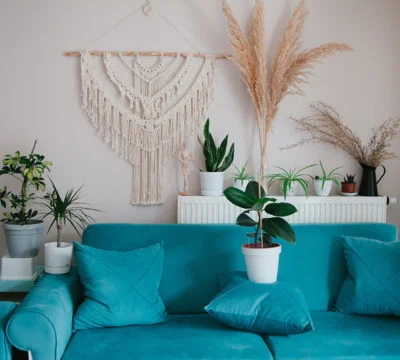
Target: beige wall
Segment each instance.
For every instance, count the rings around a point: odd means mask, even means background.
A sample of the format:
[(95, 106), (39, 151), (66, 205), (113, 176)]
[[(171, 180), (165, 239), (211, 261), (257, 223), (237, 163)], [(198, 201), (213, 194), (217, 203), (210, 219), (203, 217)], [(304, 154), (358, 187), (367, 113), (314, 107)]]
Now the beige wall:
[[(52, 177), (62, 189), (84, 183), (87, 201), (104, 210), (96, 219), (102, 222), (176, 222), (176, 198), (179, 174), (177, 160), (172, 160), (165, 166), (165, 205), (150, 207), (135, 207), (130, 205), (132, 168), (102, 143), (81, 111), (79, 95), (79, 59), (62, 57), (63, 50), (83, 48), (145, 0), (72, 0), (68, 1), (54, 0), (0, 0), (0, 154), (18, 149), (28, 151), (34, 139), (39, 138), (38, 150), (54, 162)], [(316, 67), (311, 88), (307, 88), (307, 97), (288, 97), (281, 105), (269, 143), (268, 163), (287, 167), (302, 166), (322, 159), (328, 167), (345, 166), (343, 172), (359, 172), (358, 165), (344, 154), (327, 146), (309, 146), (289, 151), (280, 151), (280, 147), (300, 139), (288, 117), (306, 114), (309, 102), (322, 99), (337, 109), (364, 140), (369, 129), (382, 120), (400, 113), (400, 1), (393, 0), (307, 0), (310, 13), (304, 32), (304, 44), (308, 47), (334, 40), (346, 42), (355, 48), (355, 52), (337, 55)], [(236, 163), (240, 164), (250, 157), (250, 167), (254, 170), (258, 162), (254, 121), (248, 96), (235, 69), (228, 61), (219, 61), (216, 70), (216, 99), (210, 110), (213, 131), (218, 139), (229, 132), (237, 147)], [(206, 52), (231, 52), (219, 0), (160, 0), (155, 2), (166, 16), (176, 24), (199, 50)], [(97, 48), (192, 51), (191, 47), (159, 17), (147, 18), (140, 13), (135, 15), (96, 44)], [(266, 0), (266, 28), (270, 50), (275, 45), (291, 12), (297, 1)], [(400, 197), (399, 187), (400, 161), (387, 162), (388, 173), (380, 185), (380, 193)], [(231, 0), (231, 5), (244, 24), (248, 19), (253, 1)], [(198, 194), (199, 182), (197, 168), (201, 166), (200, 151), (195, 144), (197, 159), (190, 175), (191, 189)], [(400, 226), (398, 206), (389, 209), (390, 221)], [(67, 238), (74, 239), (73, 234), (69, 229)], [(399, 142), (393, 149), (399, 150)]]

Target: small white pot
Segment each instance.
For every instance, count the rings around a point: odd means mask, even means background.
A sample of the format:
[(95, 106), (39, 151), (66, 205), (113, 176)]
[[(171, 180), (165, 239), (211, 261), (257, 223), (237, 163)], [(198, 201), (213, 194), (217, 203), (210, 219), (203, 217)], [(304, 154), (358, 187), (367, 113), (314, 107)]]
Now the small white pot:
[(333, 183), (331, 180), (325, 181), (323, 189), (322, 186), (322, 180), (314, 180), (314, 189), (317, 196), (329, 196), (330, 192), (331, 192), (332, 184)]
[(240, 190), (245, 191), (247, 186), (250, 181), (251, 180), (239, 180), (237, 179), (233, 181), (233, 187), (234, 187)]
[[(298, 185), (298, 183), (296, 182), (291, 183), (291, 186), (287, 189), (286, 196), (296, 196)], [(282, 194), (283, 192), (283, 183), (282, 181), (281, 190), (282, 188)]]
[(201, 195), (206, 196), (221, 196), (223, 195), (224, 173), (225, 172), (200, 172), (201, 188)]
[(44, 244), (45, 258), (45, 272), (52, 274), (64, 274), (70, 271), (71, 260), (73, 247), (72, 244), (63, 241), (58, 249), (56, 242), (49, 242)]
[(279, 261), (281, 250), (281, 244), (273, 244), (277, 246), (266, 248), (252, 248), (245, 245), (242, 246), (242, 250), (243, 254), (244, 254), (247, 272), (247, 275), (250, 281), (257, 283), (272, 283), (276, 282), (278, 273)]

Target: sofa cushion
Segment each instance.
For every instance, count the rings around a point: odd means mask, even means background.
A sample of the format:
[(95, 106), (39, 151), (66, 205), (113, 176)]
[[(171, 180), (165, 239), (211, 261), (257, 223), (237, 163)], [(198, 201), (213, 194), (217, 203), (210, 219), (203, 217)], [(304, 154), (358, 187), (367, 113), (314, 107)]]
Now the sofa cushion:
[(372, 239), (353, 237), (343, 237), (344, 251), (348, 270), (348, 274), (343, 284), (335, 307), (340, 311), (347, 313), (352, 313), (370, 315), (391, 315), (400, 316), (400, 241), (388, 243)]
[(106, 251), (75, 243), (75, 258), (80, 278), (84, 288), (85, 299), (78, 309), (74, 317), (73, 326), (74, 331), (84, 329), (99, 327), (133, 325), (147, 325), (161, 322), (167, 319), (164, 305), (159, 295), (158, 290), (163, 268), (164, 254), (162, 245), (158, 243), (142, 248), (130, 251)]
[(258, 335), (239, 331), (229, 328), (204, 314), (205, 315), (173, 315), (168, 322), (150, 326), (131, 326), (116, 328), (109, 328), (81, 330), (74, 334), (63, 356), (63, 360), (85, 360), (89, 359), (104, 360), (124, 360), (128, 359), (143, 360), (155, 359), (160, 360), (200, 359), (204, 360), (219, 359), (242, 359), (273, 360), (269, 350), (262, 338)]
[(276, 360), (293, 360), (297, 359), (320, 360), (332, 360), (336, 359), (345, 360), (398, 360), (400, 356), (400, 343), (399, 339), (400, 329), (400, 320), (393, 317), (374, 317), (344, 314), (337, 312), (311, 312), (315, 328), (313, 332), (297, 335), (264, 337)]
[(280, 282), (269, 284), (254, 283), (240, 276), (233, 276), (221, 291), (205, 309), (210, 315), (223, 323), (235, 328), (256, 333), (265, 334), (284, 335), (302, 333), (313, 329), (312, 321), (304, 297), (301, 291), (286, 283)]

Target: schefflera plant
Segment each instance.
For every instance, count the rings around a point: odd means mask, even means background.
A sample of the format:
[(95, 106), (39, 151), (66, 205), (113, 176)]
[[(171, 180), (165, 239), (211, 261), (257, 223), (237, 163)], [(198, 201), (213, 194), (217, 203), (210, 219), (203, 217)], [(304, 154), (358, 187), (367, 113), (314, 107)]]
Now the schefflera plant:
[[(236, 224), (242, 226), (255, 228), (252, 236), (254, 239), (254, 247), (267, 248), (273, 245), (273, 239), (280, 238), (290, 243), (295, 243), (296, 236), (290, 224), (282, 218), (293, 214), (297, 212), (296, 207), (289, 203), (283, 202), (277, 202), (277, 198), (267, 197), (265, 191), (261, 185), (257, 181), (252, 181), (246, 186), (246, 191), (242, 191), (236, 188), (232, 187), (227, 188), (224, 192), (225, 197), (233, 204), (246, 210), (236, 218)], [(257, 214), (257, 221), (248, 215), (254, 212)]]

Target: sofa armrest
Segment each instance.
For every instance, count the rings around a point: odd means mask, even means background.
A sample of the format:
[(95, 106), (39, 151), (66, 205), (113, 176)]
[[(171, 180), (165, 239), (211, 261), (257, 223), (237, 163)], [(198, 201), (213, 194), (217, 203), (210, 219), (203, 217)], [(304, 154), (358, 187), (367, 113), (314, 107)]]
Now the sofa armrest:
[(7, 326), (6, 332), (9, 340), (16, 348), (27, 351), (31, 351), (34, 360), (60, 360), (72, 334), (72, 322), (74, 313), (82, 298), (82, 289), (77, 272), (75, 268), (71, 268), (70, 273), (65, 275), (53, 275), (47, 274), (42, 277), (37, 284), (25, 298), (9, 320)]

